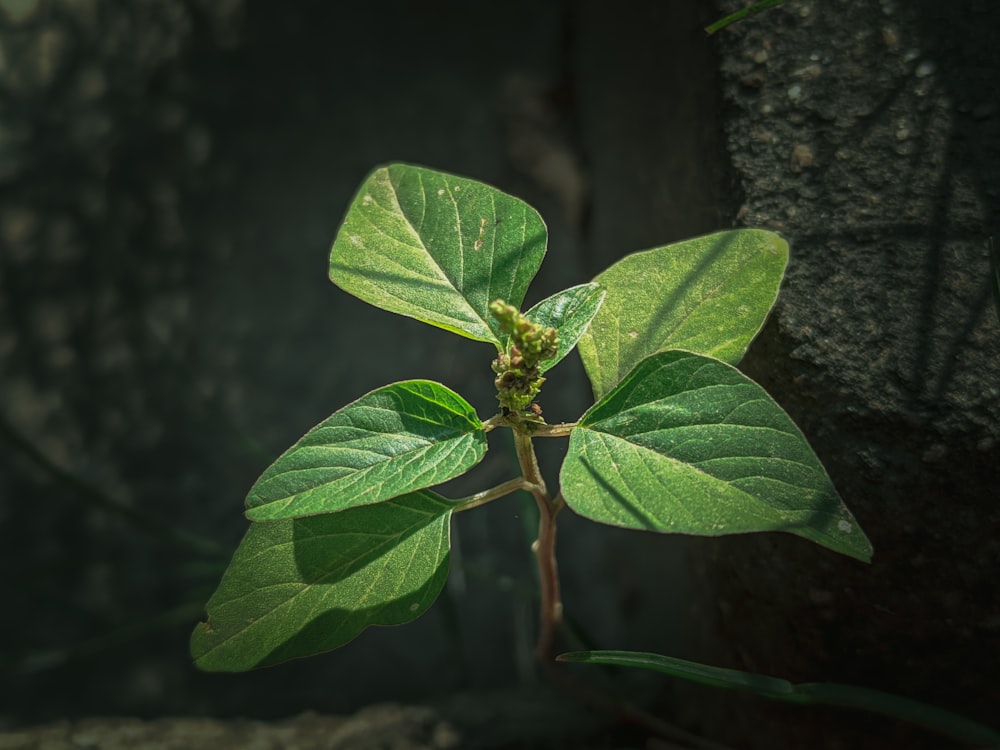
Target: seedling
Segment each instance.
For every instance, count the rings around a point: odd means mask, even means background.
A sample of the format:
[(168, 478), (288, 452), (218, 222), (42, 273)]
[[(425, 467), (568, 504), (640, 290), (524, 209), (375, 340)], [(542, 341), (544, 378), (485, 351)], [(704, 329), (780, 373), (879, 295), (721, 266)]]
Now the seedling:
[[(712, 536), (763, 531), (792, 533), (864, 562), (870, 559), (872, 547), (794, 422), (763, 389), (735, 368), (774, 304), (788, 259), (788, 245), (774, 233), (751, 229), (729, 231), (629, 255), (590, 282), (564, 290), (522, 312), (523, 300), (546, 252), (546, 229), (539, 215), (524, 202), (478, 182), (414, 166), (394, 164), (374, 170), (360, 188), (333, 243), (329, 275), (335, 285), (367, 302), (479, 342), (484, 376), (494, 378), (499, 406), (483, 420), (463, 397), (438, 382), (411, 379), (375, 389), (326, 418), (274, 462), (254, 484), (245, 503), (250, 525), (190, 642), (197, 666), (210, 671), (243, 671), (339, 648), (370, 626), (406, 624), (428, 610), (448, 577), (450, 518), (521, 490), (534, 496), (540, 516), (536, 553), (541, 585), (539, 660), (552, 665), (552, 644), (563, 618), (555, 553), (557, 518), (565, 509), (602, 524), (649, 531)], [(549, 424), (535, 401), (541, 388), (551, 388), (548, 372), (574, 349), (579, 350), (596, 401), (577, 421)], [(463, 499), (448, 499), (432, 488), (465, 473), (483, 459), (489, 432), (509, 433), (521, 472), (500, 484)], [(539, 469), (533, 441), (544, 438), (569, 439), (556, 490), (550, 490)]]

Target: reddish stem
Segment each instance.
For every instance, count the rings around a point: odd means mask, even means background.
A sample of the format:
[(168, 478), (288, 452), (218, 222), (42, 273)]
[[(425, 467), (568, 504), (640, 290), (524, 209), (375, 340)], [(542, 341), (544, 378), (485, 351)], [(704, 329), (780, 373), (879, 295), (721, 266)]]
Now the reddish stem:
[(562, 621), (562, 607), (555, 550), (557, 525), (556, 516), (565, 504), (560, 494), (554, 498), (549, 494), (540, 471), (530, 435), (514, 429), (514, 436), (516, 455), (525, 480), (532, 485), (531, 491), (539, 510), (539, 532), (533, 547), (539, 566), (541, 597), (540, 630), (536, 648), (536, 657), (546, 670), (551, 670), (554, 665), (552, 650), (555, 634)]

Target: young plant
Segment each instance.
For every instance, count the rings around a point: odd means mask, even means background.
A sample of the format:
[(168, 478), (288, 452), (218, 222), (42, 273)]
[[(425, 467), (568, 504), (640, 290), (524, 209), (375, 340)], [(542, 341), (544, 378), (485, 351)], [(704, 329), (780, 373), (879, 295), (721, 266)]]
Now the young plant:
[[(191, 653), (200, 669), (224, 671), (248, 670), (341, 647), (371, 625), (399, 625), (421, 616), (438, 596), (448, 575), (450, 517), (520, 490), (532, 494), (541, 513), (536, 550), (542, 591), (537, 657), (548, 666), (562, 614), (555, 551), (557, 516), (565, 509), (604, 524), (658, 532), (709, 535), (770, 531), (790, 532), (867, 562), (873, 550), (800, 431), (765, 391), (735, 368), (775, 302), (788, 257), (787, 244), (775, 234), (758, 230), (729, 231), (629, 255), (588, 283), (564, 290), (521, 312), (524, 297), (546, 251), (546, 228), (530, 206), (487, 185), (419, 167), (394, 164), (374, 170), (360, 188), (335, 239), (330, 259), (330, 279), (342, 289), (384, 310), (406, 315), (493, 347), (492, 374), (500, 407), (483, 420), (461, 396), (439, 383), (423, 380), (400, 381), (372, 391), (323, 420), (273, 463), (253, 486), (245, 503), (250, 526), (192, 638)], [(551, 369), (577, 347), (597, 400), (576, 422), (547, 424), (535, 400)], [(510, 480), (462, 499), (448, 499), (431, 488), (471, 470), (486, 454), (488, 432), (509, 432), (521, 471)], [(549, 490), (535, 458), (535, 438), (569, 438), (557, 490)]]

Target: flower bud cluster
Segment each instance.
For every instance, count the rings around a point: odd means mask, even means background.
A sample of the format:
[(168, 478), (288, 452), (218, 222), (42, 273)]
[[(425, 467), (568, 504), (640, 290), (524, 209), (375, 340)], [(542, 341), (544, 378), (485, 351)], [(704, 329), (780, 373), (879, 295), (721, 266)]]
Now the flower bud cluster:
[(501, 333), (511, 335), (507, 353), (501, 354), (491, 365), (497, 376), (495, 382), (501, 406), (518, 417), (538, 422), (540, 412), (533, 402), (545, 380), (540, 371), (539, 363), (557, 356), (559, 340), (556, 329), (533, 323), (515, 308), (499, 299), (490, 304), (490, 312), (498, 322)]

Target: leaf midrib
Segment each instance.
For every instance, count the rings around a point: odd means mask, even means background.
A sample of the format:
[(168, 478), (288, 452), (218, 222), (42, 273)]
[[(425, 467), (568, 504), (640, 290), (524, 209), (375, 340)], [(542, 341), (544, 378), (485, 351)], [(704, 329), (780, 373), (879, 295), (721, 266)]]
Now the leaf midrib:
[[(413, 473), (415, 477), (432, 472), (446, 459), (459, 448), (464, 448), (465, 452), (474, 447), (474, 441), (464, 446), (465, 438), (473, 438), (474, 434), (466, 434), (455, 440), (430, 443), (419, 449), (389, 457), (361, 468), (346, 467), (351, 470), (317, 486), (256, 505), (253, 509), (272, 507), (282, 502), (281, 510), (287, 509), (297, 498), (337, 485), (339, 490), (346, 491), (378, 470), (385, 470), (390, 462), (394, 467), (394, 473), (406, 473), (407, 468), (415, 461), (425, 462), (426, 453), (439, 446), (446, 451), (432, 464), (428, 464), (425, 470)], [(326, 466), (287, 470), (268, 478), (268, 483), (285, 476), (337, 467)], [(363, 497), (378, 494), (385, 481), (371, 484), (367, 492), (359, 493), (357, 497)], [(369, 502), (350, 506), (341, 510), (373, 504)], [(308, 515), (316, 515), (325, 511), (309, 512)], [(409, 491), (415, 491), (422, 488), (414, 488)]]
[[(460, 272), (462, 287), (456, 286), (456, 281), (452, 279), (430, 251), (422, 235), (400, 204), (397, 184), (387, 172), (388, 183), (391, 187), (390, 194), (395, 207), (398, 212), (420, 243), (420, 247), (431, 262), (440, 275), (457, 295), (468, 312), (478, 321), (483, 324), (486, 331), (492, 335), (488, 324), (479, 313), (474, 309), (464, 293), (464, 271), (465, 265), (461, 218), (453, 190), (445, 177), (443, 181), (446, 186), (445, 191), (451, 201), (455, 211), (457, 235), (459, 246)], [(421, 199), (421, 213), (426, 216), (427, 199), (423, 175), (418, 173), (417, 178), (420, 187)]]
[[(612, 449), (613, 443), (609, 443), (604, 437), (616, 440), (636, 450), (639, 458), (644, 464), (649, 464), (650, 456), (655, 461), (664, 460), (680, 467), (685, 467), (712, 481), (730, 487), (750, 501), (748, 505), (752, 508), (761, 504), (777, 513), (820, 513), (835, 518), (841, 518), (837, 515), (811, 509), (806, 511), (781, 508), (772, 505), (762, 498), (757, 497), (729, 481), (718, 477), (700, 468), (696, 465), (656, 451), (642, 445), (634, 443), (611, 433), (592, 431), (601, 436), (601, 441), (609, 455), (615, 455)], [(801, 487), (770, 476), (756, 474), (742, 477), (737, 481), (743, 481), (750, 478), (758, 478), (775, 482), (796, 489), (812, 491), (810, 486)], [(628, 487), (630, 478), (625, 472), (618, 472), (618, 475)], [(663, 483), (659, 485), (673, 497), (678, 497)], [(775, 519), (752, 513), (770, 523)], [(634, 497), (640, 498), (643, 493), (637, 493), (630, 487)], [(650, 475), (657, 476), (657, 472), (649, 468)], [(586, 443), (583, 447), (586, 454), (587, 448)]]
[[(733, 454), (703, 459), (693, 462), (685, 461), (674, 456), (659, 451), (646, 445), (632, 441), (625, 436), (598, 430), (590, 431), (619, 441), (642, 451), (683, 466), (692, 467), (704, 476), (709, 477), (716, 481), (732, 486), (732, 481), (741, 481), (755, 477), (779, 483), (789, 487), (810, 492), (816, 489), (810, 485), (797, 485), (766, 474), (748, 474), (737, 480), (726, 480), (699, 468), (702, 464), (733, 459), (744, 459), (755, 461), (778, 463), (786, 463), (796, 467), (806, 468), (813, 474), (817, 468), (811, 464), (780, 456), (760, 456), (749, 454)], [(758, 499), (738, 487), (734, 487), (749, 497)], [(587, 427), (582, 429), (592, 429)]]

